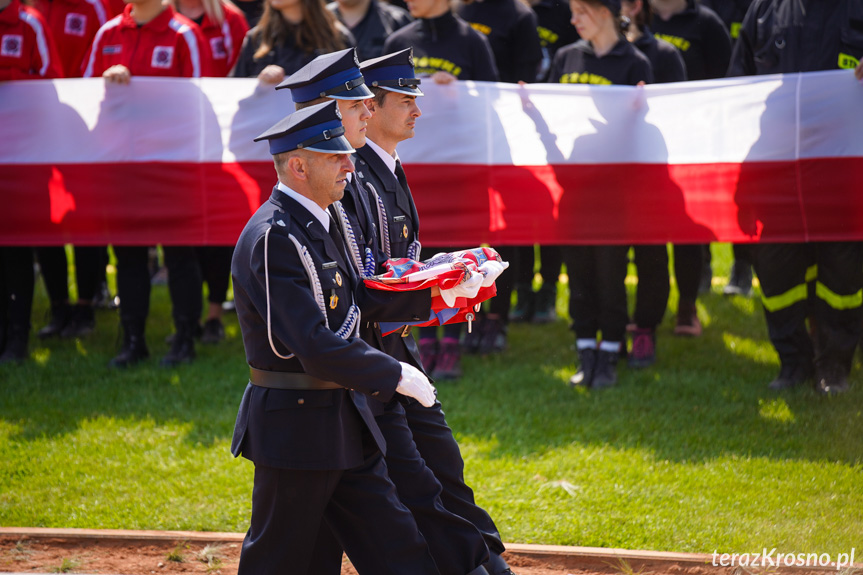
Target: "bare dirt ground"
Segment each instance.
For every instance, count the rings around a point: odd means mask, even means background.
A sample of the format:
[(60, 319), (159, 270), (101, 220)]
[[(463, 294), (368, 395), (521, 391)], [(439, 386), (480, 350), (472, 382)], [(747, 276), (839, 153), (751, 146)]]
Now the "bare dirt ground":
[[(240, 542), (226, 542), (139, 540), (104, 538), (97, 539), (41, 537), (0, 536), (0, 572), (13, 573), (77, 573), (119, 575), (183, 574), (236, 575), (240, 549)], [(645, 575), (658, 574), (681, 575), (744, 575), (757, 572), (777, 574), (812, 575), (816, 573), (823, 575), (826, 571), (769, 568), (764, 570), (721, 567), (684, 561), (634, 560), (627, 561), (600, 557), (509, 553), (505, 557), (517, 575)], [(341, 575), (357, 575), (345, 558)]]

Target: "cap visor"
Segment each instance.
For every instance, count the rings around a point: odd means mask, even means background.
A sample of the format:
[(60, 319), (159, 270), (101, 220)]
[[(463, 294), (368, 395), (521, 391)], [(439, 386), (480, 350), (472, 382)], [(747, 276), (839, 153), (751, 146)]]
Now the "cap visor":
[(424, 94), (419, 88), (407, 86), (399, 87), (395, 87), (381, 86), (380, 88), (388, 91), (393, 92), (414, 96), (424, 96)]
[(324, 140), (315, 143), (303, 149), (311, 151), (330, 154), (337, 153), (341, 153), (350, 154), (355, 152), (355, 151), (344, 136), (340, 136), (329, 140)]
[(344, 91), (329, 95), (328, 97), (333, 99), (350, 100), (363, 100), (373, 98), (374, 94), (370, 90), (365, 84), (362, 84), (350, 90)]

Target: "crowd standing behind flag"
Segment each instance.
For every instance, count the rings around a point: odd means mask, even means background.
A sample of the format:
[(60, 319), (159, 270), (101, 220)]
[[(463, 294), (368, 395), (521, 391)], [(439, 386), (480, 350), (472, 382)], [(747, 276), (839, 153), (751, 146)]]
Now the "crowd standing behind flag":
[[(197, 65), (185, 42), (152, 52), (149, 62), (139, 53), (135, 62), (127, 62), (125, 72), (110, 68), (131, 54), (117, 38), (131, 32), (130, 6), (119, 0), (33, 0), (36, 10), (23, 6), (19, 0), (7, 0), (0, 14), (3, 48), (0, 52), (0, 79), (106, 74), (109, 79), (123, 84), (131, 74), (179, 76), (219, 75), (233, 66), (233, 76), (254, 76), (274, 84), (319, 54), (359, 43), (361, 50), (390, 52), (413, 45), (416, 50), (418, 74), (443, 82), (459, 79), (496, 80), (498, 70), (519, 65), (510, 56), (496, 65), (482, 28), (498, 29), (477, 19), (474, 31), (450, 10), (449, 0), (417, 0), (411, 3), (412, 17), (393, 6), (408, 7), (394, 0), (339, 0), (328, 5), (322, 0), (236, 0), (253, 28), (238, 42), (243, 25), (229, 2), (216, 3), (223, 11), (224, 21), (215, 12), (197, 17), (208, 37), (198, 45)], [(659, 16), (641, 24), (637, 10), (628, 38), (650, 57), (656, 81), (675, 81), (675, 74), (651, 57), (650, 33), (673, 44), (686, 62), (688, 80), (723, 76), (730, 50), (729, 37), (737, 41), (750, 0), (648, 0)], [(55, 248), (39, 248), (38, 255), (51, 302), (52, 317), (43, 335), (84, 336), (94, 327), (90, 297), (93, 283), (103, 277), (104, 254), (89, 259), (79, 247), (75, 251), (79, 300), (71, 305), (63, 279), (65, 251)], [(32, 251), (0, 247), (5, 273), (0, 286), (7, 297), (0, 318), (0, 357), (9, 360), (26, 359), (32, 289), (20, 270), (29, 265)], [(547, 79), (552, 57), (559, 48), (577, 40), (577, 32), (570, 22), (568, 3), (561, 0), (524, 0), (535, 12), (543, 59), (537, 77)], [(553, 286), (560, 268), (552, 251), (541, 245), (543, 286), (532, 302), (532, 265), (523, 265), (516, 306), (509, 315), (513, 320), (555, 318)], [(691, 246), (676, 246), (675, 270), (681, 297), (675, 330), (682, 335), (700, 334), (695, 302), (698, 281), (709, 277), (696, 261), (706, 253)], [(132, 364), (148, 354), (137, 321), (147, 310), (142, 293), (148, 292), (139, 260), (131, 281), (128, 259), (120, 255), (119, 290), (127, 292), (134, 285), (120, 318), (124, 326), (124, 352), (131, 334), (140, 333), (138, 352), (130, 357)], [(663, 268), (658, 256), (646, 265), (641, 245), (634, 252), (641, 277), (631, 329), (647, 330), (656, 320), (638, 321), (646, 316), (658, 318), (666, 282), (643, 271)], [(840, 54), (834, 58), (830, 46), (813, 44), (807, 51), (837, 60), (816, 69), (859, 66), (857, 16), (849, 12), (836, 16), (842, 35)], [(430, 370), (439, 358), (437, 377), (458, 377), (458, 334), (454, 332), (441, 343), (427, 336), (424, 347)], [(747, 295), (751, 288), (751, 270), (745, 248), (735, 246), (736, 259), (725, 293)], [(647, 341), (648, 330), (634, 333), (632, 359), (651, 362), (650, 346), (636, 345), (636, 340)], [(211, 299), (206, 320), (217, 320), (216, 301), (224, 288), (208, 277)], [(467, 13), (502, 4), (497, 0), (461, 7)], [(179, 10), (200, 11), (201, 1), (176, 2)], [(784, 3), (757, 1), (760, 10), (788, 9)], [(88, 51), (91, 36), (107, 18), (104, 28), (94, 39), (100, 48)], [(154, 23), (142, 23), (143, 38), (154, 30)], [(798, 17), (808, 23), (818, 19), (807, 11)], [(745, 52), (751, 36), (737, 42)], [(195, 317), (193, 332), (200, 334), (199, 317)], [(624, 2), (624, 10), (630, 9), (639, 2)], [(256, 19), (261, 12), (268, 16), (259, 23)], [(220, 66), (214, 56), (226, 55)], [(220, 325), (212, 323), (217, 340)], [(647, 300), (652, 313), (643, 313)], [(648, 299), (641, 295), (651, 285)], [(777, 71), (797, 70), (790, 65)]]

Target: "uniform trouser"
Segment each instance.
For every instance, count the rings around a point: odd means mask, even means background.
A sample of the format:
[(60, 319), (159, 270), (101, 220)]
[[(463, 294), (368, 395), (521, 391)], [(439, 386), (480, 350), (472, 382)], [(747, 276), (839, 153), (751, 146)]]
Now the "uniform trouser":
[(666, 310), (670, 290), (667, 246), (663, 245), (633, 245), (634, 260), (637, 270), (638, 279), (634, 317), (634, 321), (639, 328), (654, 329), (661, 323)]
[[(541, 245), (539, 249), (540, 253), (540, 271), (543, 281), (543, 286), (555, 286), (558, 282), (562, 260), (561, 255), (561, 247), (556, 245)], [(515, 270), (507, 270), (507, 274), (512, 271), (516, 285), (531, 286), (534, 278), (535, 260), (534, 246), (516, 246), (515, 251), (515, 258), (517, 265)]]
[(0, 295), (3, 303), (0, 307), (0, 326), (4, 324), (22, 326), (29, 332), (34, 289), (33, 248), (29, 247), (0, 247)]
[[(815, 364), (816, 369), (837, 364), (849, 373), (855, 348), (863, 332), (863, 242), (825, 242), (804, 244), (758, 244), (754, 250), (754, 263), (763, 293), (763, 302), (769, 335), (783, 365)], [(814, 345), (804, 323), (808, 316), (813, 322)]]
[(428, 408), (413, 400), (407, 399), (403, 403), (408, 424), (418, 451), (441, 485), (442, 489), (441, 499), (448, 510), (467, 520), (480, 531), (492, 556), (490, 563), (493, 567), (495, 558), (505, 551), (498, 529), (487, 512), (476, 504), (472, 490), (464, 481), (464, 462), (457, 443), (445, 419), (441, 404), (437, 400), (432, 407)]
[(438, 570), (410, 512), (399, 501), (379, 450), (366, 453), (364, 462), (358, 467), (346, 470), (310, 470), (278, 469), (256, 464), (253, 489), (251, 522), (242, 547), (238, 575), (282, 575), (288, 573), (324, 574), (310, 570), (321, 523), (325, 521), (361, 575), (438, 575)]
[(196, 246), (163, 246), (165, 265), (168, 271), (168, 284), (172, 305), (172, 314), (175, 324), (179, 326), (182, 322), (191, 323), (197, 323), (201, 317), (203, 305), (203, 276)]
[(625, 281), (628, 264), (627, 254), (629, 246), (566, 246), (563, 250), (563, 257), (569, 274), (570, 296), (569, 309), (577, 339), (595, 339), (601, 330), (603, 340), (611, 342), (623, 342), (628, 317)]
[(208, 285), (208, 303), (220, 304), (226, 301), (229, 284), (231, 263), (234, 246), (200, 246), (196, 248), (203, 279)]
[[(69, 300), (68, 281), (68, 265), (65, 247), (61, 246), (38, 247), (36, 252), (45, 286), (50, 300), (53, 304), (65, 302)], [(78, 299), (84, 301), (92, 301), (96, 295), (99, 285), (104, 278), (104, 247), (86, 246), (75, 246), (74, 250), (76, 282), (78, 290)]]
[(702, 244), (675, 244), (673, 248), (674, 252), (674, 271), (680, 296), (679, 299), (681, 303), (694, 305), (696, 301), (704, 263), (704, 248)]
[(124, 326), (139, 325), (142, 331), (149, 312), (150, 296), (150, 275), (148, 265), (148, 246), (118, 246), (114, 245), (114, 249), (117, 265), (117, 289), (120, 300), (120, 318)]
[(735, 263), (739, 265), (751, 265), (753, 261), (753, 248), (751, 244), (733, 244), (732, 247)]
[[(441, 499), (442, 491), (441, 485), (418, 451), (406, 418), (405, 409), (399, 401), (393, 400), (386, 407), (384, 412), (375, 419), (386, 441), (387, 451), (385, 459), (388, 475), (396, 487), (399, 499), (410, 511), (427, 543), (441, 575), (463, 575), (476, 572), (484, 573), (479, 567), (488, 560), (488, 549), (483, 537), (474, 525), (445, 506)], [(341, 551), (328, 529), (324, 529), (316, 543), (316, 558), (309, 573), (339, 575)]]

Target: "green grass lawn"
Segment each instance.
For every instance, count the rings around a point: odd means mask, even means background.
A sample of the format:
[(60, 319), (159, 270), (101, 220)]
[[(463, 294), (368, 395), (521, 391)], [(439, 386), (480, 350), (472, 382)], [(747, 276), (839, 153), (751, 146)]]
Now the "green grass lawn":
[[(564, 319), (550, 326), (515, 325), (510, 330), (510, 348), (503, 356), (465, 359), (463, 380), (439, 385), (440, 396), (466, 459), (466, 473), (480, 503), (492, 513), (506, 541), (699, 552), (751, 552), (776, 547), (781, 552), (840, 553), (863, 547), (863, 390), (858, 360), (849, 393), (835, 398), (819, 398), (808, 388), (780, 394), (769, 393), (765, 384), (779, 371), (758, 300), (720, 296), (731, 257), (728, 245), (714, 246), (714, 291), (700, 300), (699, 310), (705, 329), (702, 338), (689, 340), (672, 337), (673, 316), (669, 311), (659, 333), (657, 366), (638, 372), (621, 367), (618, 387), (600, 392), (570, 389), (566, 383), (575, 370), (574, 340)], [(24, 365), (0, 367), (0, 525), (9, 526), (245, 531), (249, 522), (252, 464), (229, 455), (230, 435), (247, 374), (235, 316), (226, 317), (228, 341), (216, 347), (198, 346), (199, 358), (193, 365), (167, 370), (157, 367), (171, 329), (167, 289), (155, 288), (148, 335), (153, 358), (142, 367), (113, 372), (105, 366), (118, 347), (117, 317), (113, 312), (99, 312), (97, 333), (80, 341), (31, 341), (32, 361)], [(39, 285), (33, 324), (41, 326), (47, 303)], [(565, 310), (563, 288), (557, 304)], [(674, 291), (669, 309), (677, 309)]]

